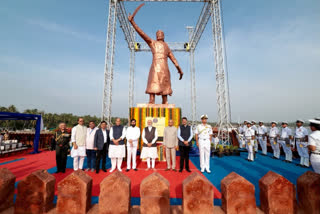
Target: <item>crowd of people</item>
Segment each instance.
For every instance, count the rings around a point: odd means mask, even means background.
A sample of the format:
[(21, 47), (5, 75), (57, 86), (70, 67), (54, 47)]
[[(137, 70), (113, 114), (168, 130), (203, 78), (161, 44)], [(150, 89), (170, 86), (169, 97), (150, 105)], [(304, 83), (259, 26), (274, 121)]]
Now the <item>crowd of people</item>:
[(296, 165), (303, 167), (308, 168), (310, 162), (315, 172), (320, 173), (320, 118), (316, 118), (308, 121), (311, 123), (309, 125), (312, 132), (309, 136), (308, 130), (304, 127), (304, 121), (299, 118), (296, 122), (296, 126), (294, 132), (288, 127), (288, 122), (285, 121), (281, 122), (281, 130), (277, 127), (278, 123), (276, 121), (272, 121), (269, 129), (265, 126), (263, 121), (259, 121), (259, 125), (257, 127), (255, 121), (244, 121), (243, 125), (238, 127), (238, 138), (241, 149), (245, 147), (248, 151), (248, 156), (247, 160), (252, 162), (255, 158), (255, 154), (258, 150), (258, 143), (259, 143), (262, 151), (262, 155), (267, 155), (267, 140), (269, 139), (273, 153), (273, 159), (280, 159), (281, 147), (285, 155), (285, 159), (284, 162), (291, 163), (292, 161), (292, 152), (297, 151), (300, 157), (300, 163)]
[[(158, 149), (156, 143), (158, 139), (158, 132), (157, 128), (153, 126), (153, 120), (147, 120), (147, 125), (142, 131), (142, 135), (140, 128), (136, 126), (136, 120), (132, 119), (128, 128), (122, 125), (120, 118), (117, 118), (114, 126), (108, 128), (106, 121), (101, 121), (99, 129), (94, 122), (90, 120), (88, 129), (84, 124), (84, 119), (79, 117), (77, 126), (72, 128), (71, 135), (66, 130), (66, 123), (59, 123), (59, 129), (54, 136), (54, 142), (56, 145), (56, 151), (57, 173), (61, 172), (65, 172), (70, 139), (72, 143), (71, 156), (73, 159), (73, 166), (74, 170), (84, 170), (99, 173), (101, 168), (102, 172), (107, 172), (106, 165), (106, 161), (107, 155), (111, 160), (111, 166), (110, 173), (115, 170), (122, 171), (122, 166), (123, 158), (127, 155), (127, 167), (126, 172), (131, 170), (137, 171), (137, 152), (140, 136), (143, 142), (140, 159), (145, 159), (147, 163), (147, 170), (155, 170), (155, 161), (158, 156)], [(320, 173), (320, 118), (310, 120), (310, 128), (313, 131), (310, 135), (305, 127), (303, 127), (304, 121), (297, 119), (295, 133), (290, 129), (287, 122), (281, 122), (282, 128), (280, 132), (277, 126), (277, 122), (272, 121), (269, 130), (261, 120), (257, 127), (255, 121), (244, 121), (243, 125), (238, 128), (239, 133), (238, 137), (240, 148), (246, 148), (248, 151), (248, 161), (254, 161), (258, 150), (258, 142), (262, 150), (262, 155), (267, 155), (267, 139), (269, 139), (273, 152), (273, 159), (280, 159), (280, 151), (282, 147), (285, 154), (285, 162), (292, 163), (292, 151), (297, 150), (300, 157), (300, 167), (309, 167), (309, 159), (315, 172)], [(196, 145), (199, 149), (200, 157), (200, 166), (201, 172), (211, 173), (210, 169), (211, 141), (215, 148), (219, 142), (218, 136), (213, 134), (212, 127), (207, 123), (208, 115), (202, 115), (200, 124), (194, 129), (189, 125), (186, 117), (182, 117), (182, 123), (178, 128), (174, 126), (172, 120), (168, 121), (168, 126), (163, 129), (163, 147), (166, 153), (167, 168), (165, 170), (177, 171), (176, 164), (176, 150), (180, 151), (180, 161), (179, 172), (186, 171), (191, 172), (189, 165), (189, 153), (192, 146), (192, 140), (195, 134)], [(85, 157), (87, 157), (87, 168), (83, 169)]]

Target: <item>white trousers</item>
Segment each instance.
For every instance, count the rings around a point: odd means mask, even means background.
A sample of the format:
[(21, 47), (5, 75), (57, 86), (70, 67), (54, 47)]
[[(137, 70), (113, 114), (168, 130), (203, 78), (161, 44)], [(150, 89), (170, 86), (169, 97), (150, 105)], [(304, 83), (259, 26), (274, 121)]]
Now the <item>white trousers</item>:
[(265, 137), (259, 136), (258, 135), (257, 139), (260, 145), (262, 150), (262, 154), (267, 154), (267, 142)]
[(239, 144), (239, 148), (243, 148), (245, 144), (245, 141), (243, 136), (241, 135), (242, 136), (237, 135)]
[(73, 162), (73, 166), (75, 171), (79, 169), (83, 170), (81, 169), (83, 169), (83, 165), (85, 157), (83, 156), (77, 156), (72, 159), (74, 159)]
[(311, 155), (310, 159), (313, 170), (317, 173), (320, 174), (320, 155), (315, 154), (311, 154)]
[(292, 155), (291, 146), (287, 147), (289, 146), (287, 146), (285, 141), (280, 141), (280, 140), (278, 141), (279, 143), (282, 147), (285, 154), (285, 160), (290, 161), (291, 163), (292, 159)]
[(307, 144), (309, 143), (301, 141), (296, 141), (296, 146), (298, 153), (300, 157), (300, 164), (309, 167), (309, 156)]
[(274, 140), (270, 140), (270, 143), (272, 147), (273, 151), (273, 153), (274, 157), (279, 158), (280, 158), (280, 149), (279, 144), (278, 142)]
[(257, 153), (258, 149), (258, 141), (256, 140), (254, 140), (254, 149)]
[(137, 147), (136, 145), (132, 145), (131, 147), (130, 143), (127, 147), (127, 169), (131, 169), (131, 158), (132, 160), (132, 169), (136, 169), (136, 161)]
[(155, 158), (151, 158), (147, 158), (147, 166), (149, 170), (150, 166), (150, 159), (152, 160), (152, 167), (154, 170), (155, 166)]
[(251, 140), (247, 139), (246, 141), (246, 145), (248, 152), (248, 159), (253, 161), (254, 159), (253, 149), (254, 147), (254, 140)]
[(203, 140), (199, 139), (199, 143), (200, 161), (200, 165), (201, 171), (206, 170), (210, 170), (210, 149), (211, 145), (210, 144), (210, 140)]
[(121, 171), (121, 167), (123, 159), (124, 158), (111, 158), (111, 171), (115, 170), (116, 166), (118, 170)]

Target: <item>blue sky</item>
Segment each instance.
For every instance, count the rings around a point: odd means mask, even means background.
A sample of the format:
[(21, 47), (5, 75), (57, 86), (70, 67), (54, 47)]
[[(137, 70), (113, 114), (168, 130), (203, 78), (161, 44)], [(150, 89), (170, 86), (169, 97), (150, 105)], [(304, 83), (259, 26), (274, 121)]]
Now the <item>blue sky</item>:
[[(101, 115), (105, 45), (105, 38), (107, 23), (108, 1), (104, 0), (87, 1), (83, 0), (67, 0), (46, 1), (40, 0), (22, 1), (2, 0), (0, 4), (0, 68), (1, 80), (0, 106), (14, 104), (21, 110), (28, 108), (38, 108), (48, 112)], [(294, 120), (298, 118), (307, 119), (319, 115), (320, 65), (320, 1), (316, 0), (271, 0), (267, 1), (257, 0), (223, 0), (223, 10), (229, 73), (229, 78), (232, 114), (233, 121), (248, 119), (263, 120)], [(154, 39), (157, 29), (162, 29), (165, 33), (165, 40), (171, 42), (186, 42), (188, 37), (185, 27), (195, 25), (202, 7), (202, 3), (152, 3), (148, 2), (138, 13), (135, 20), (142, 29)], [(210, 21), (198, 45), (195, 58), (198, 116), (204, 113), (208, 114), (212, 122), (217, 119), (217, 109), (215, 91), (216, 86), (215, 81), (211, 22)], [(126, 117), (128, 110), (128, 92), (129, 52), (121, 30), (118, 26), (117, 31), (113, 105), (113, 115)], [(183, 115), (190, 116), (190, 83), (188, 53), (174, 53), (185, 74), (184, 78), (179, 81), (174, 66), (170, 65), (174, 94), (168, 101), (182, 107)], [(135, 103), (147, 102), (148, 96), (144, 94), (151, 58), (151, 53), (136, 53)], [(128, 12), (132, 12), (139, 3), (127, 3), (125, 5)], [(161, 102), (158, 96), (157, 103)]]

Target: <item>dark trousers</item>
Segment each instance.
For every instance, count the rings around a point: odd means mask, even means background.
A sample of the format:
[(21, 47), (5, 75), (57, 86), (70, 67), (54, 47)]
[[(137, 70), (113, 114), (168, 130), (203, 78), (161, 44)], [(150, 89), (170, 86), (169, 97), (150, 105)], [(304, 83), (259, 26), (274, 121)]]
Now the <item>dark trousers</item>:
[(91, 169), (95, 169), (96, 167), (96, 151), (92, 149), (88, 149), (86, 150), (87, 160), (87, 168)]
[(106, 168), (106, 161), (107, 147), (107, 143), (105, 143), (102, 150), (97, 150), (96, 163), (96, 171), (99, 171), (100, 169), (100, 162), (102, 158), (102, 169), (105, 170)]
[(184, 163), (185, 163), (185, 167), (188, 171), (189, 169), (189, 158), (190, 146), (179, 146), (180, 156), (180, 169), (181, 171), (184, 167)]
[(61, 147), (57, 145), (55, 149), (56, 149), (56, 157), (57, 171), (60, 172), (65, 172), (67, 162), (68, 148), (62, 147)]

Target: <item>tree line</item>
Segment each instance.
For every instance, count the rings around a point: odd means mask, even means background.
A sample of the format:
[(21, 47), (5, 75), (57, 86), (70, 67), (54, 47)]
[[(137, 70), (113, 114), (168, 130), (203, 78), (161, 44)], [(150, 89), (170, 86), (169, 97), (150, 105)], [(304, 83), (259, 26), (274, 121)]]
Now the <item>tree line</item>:
[[(86, 125), (88, 125), (89, 121), (94, 121), (97, 125), (101, 122), (101, 118), (96, 116), (86, 115), (74, 115), (70, 113), (63, 113), (59, 114), (55, 113), (48, 113), (42, 110), (34, 109), (27, 109), (21, 112), (13, 105), (6, 107), (0, 106), (0, 112), (24, 113), (27, 114), (41, 114), (43, 119), (44, 126), (48, 129), (53, 129), (57, 128), (60, 122), (65, 122), (67, 125), (67, 127), (72, 127), (77, 124), (78, 117), (83, 117), (85, 121)], [(2, 121), (0, 119), (0, 129), (17, 130), (30, 129), (35, 128), (36, 121), (11, 120)], [(128, 122), (128, 118), (120, 118), (123, 125), (126, 125)], [(114, 125), (116, 118), (112, 118), (111, 121)]]

